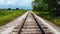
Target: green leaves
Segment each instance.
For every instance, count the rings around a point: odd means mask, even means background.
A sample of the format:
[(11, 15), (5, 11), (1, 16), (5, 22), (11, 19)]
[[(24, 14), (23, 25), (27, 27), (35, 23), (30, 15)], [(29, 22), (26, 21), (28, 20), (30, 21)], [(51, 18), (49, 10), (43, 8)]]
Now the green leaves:
[(45, 1), (41, 0), (35, 0), (33, 3), (33, 9), (36, 10), (40, 11), (41, 10), (45, 10), (43, 9), (47, 8), (47, 3)]
[(50, 12), (54, 14), (52, 15), (59, 16), (60, 16), (60, 3), (59, 5), (57, 0), (35, 0), (33, 3), (33, 10), (42, 11), (48, 11), (48, 10), (53, 12)]

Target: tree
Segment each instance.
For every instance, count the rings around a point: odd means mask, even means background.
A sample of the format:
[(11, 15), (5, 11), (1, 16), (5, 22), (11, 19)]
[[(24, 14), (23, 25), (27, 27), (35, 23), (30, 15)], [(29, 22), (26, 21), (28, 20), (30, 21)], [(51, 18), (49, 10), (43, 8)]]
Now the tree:
[(54, 14), (52, 15), (59, 16), (60, 16), (60, 12), (59, 7), (60, 9), (60, 4), (58, 4), (58, 0), (47, 0), (48, 5), (48, 9), (54, 12), (51, 12)]
[(47, 3), (46, 3), (42, 0), (36, 0), (32, 3), (33, 9), (34, 10), (39, 10), (37, 11), (47, 10)]
[(48, 10), (53, 12), (50, 12), (54, 14), (52, 15), (60, 16), (60, 4), (58, 4), (58, 1), (60, 0), (35, 0), (34, 2), (33, 0), (32, 7), (33, 5), (33, 10), (39, 10), (37, 11), (44, 10)]
[(19, 10), (19, 8), (16, 8), (16, 10)]
[(11, 8), (6, 9), (9, 10), (11, 10)]

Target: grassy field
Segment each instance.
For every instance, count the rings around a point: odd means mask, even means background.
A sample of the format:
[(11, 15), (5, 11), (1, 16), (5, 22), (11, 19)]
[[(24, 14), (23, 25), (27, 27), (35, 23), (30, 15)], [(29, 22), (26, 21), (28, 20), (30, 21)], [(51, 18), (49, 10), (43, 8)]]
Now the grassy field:
[(42, 17), (50, 21), (58, 26), (60, 26), (60, 16), (57, 17), (50, 15), (50, 12), (44, 12), (34, 11), (37, 15)]
[(11, 21), (18, 17), (19, 16), (20, 16), (27, 11), (23, 10), (0, 10), (0, 26), (4, 25), (10, 21)]

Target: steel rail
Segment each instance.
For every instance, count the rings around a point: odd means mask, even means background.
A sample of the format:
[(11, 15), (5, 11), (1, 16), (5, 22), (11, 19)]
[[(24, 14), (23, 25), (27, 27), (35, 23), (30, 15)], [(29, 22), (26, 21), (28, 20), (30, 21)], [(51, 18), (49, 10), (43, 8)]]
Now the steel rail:
[(34, 19), (41, 30), (42, 32), (42, 34), (47, 34), (45, 32), (37, 20), (33, 13), (31, 13)]
[(21, 30), (23, 27), (26, 20), (29, 13), (28, 13), (26, 17), (23, 22), (23, 23), (19, 29), (18, 34), (20, 34)]

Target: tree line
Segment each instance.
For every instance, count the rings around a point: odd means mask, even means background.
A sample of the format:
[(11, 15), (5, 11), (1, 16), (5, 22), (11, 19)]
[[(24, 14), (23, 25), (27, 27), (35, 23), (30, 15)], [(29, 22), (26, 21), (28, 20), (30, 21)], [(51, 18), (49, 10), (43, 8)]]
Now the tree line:
[(1, 9), (4, 10), (21, 10), (18, 8), (14, 9), (10, 8), (6, 8), (8, 9)]
[(33, 10), (40, 11), (50, 11), (52, 15), (53, 14), (55, 16), (60, 16), (60, 0), (34, 0), (32, 4), (33, 8)]

